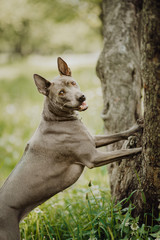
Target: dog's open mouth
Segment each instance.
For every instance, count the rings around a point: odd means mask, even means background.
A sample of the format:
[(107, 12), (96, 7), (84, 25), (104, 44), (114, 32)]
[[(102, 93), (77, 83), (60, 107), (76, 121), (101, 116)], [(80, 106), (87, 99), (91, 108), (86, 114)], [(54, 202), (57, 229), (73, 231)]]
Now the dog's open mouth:
[(86, 102), (85, 100), (78, 108), (78, 111), (85, 111), (88, 107), (87, 103)]

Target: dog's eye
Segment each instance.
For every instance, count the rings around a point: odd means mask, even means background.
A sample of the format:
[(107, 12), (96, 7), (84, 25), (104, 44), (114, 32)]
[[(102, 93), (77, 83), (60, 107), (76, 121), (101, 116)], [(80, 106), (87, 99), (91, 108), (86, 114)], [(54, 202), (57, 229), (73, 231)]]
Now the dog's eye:
[(64, 90), (60, 90), (59, 93), (59, 95), (62, 95), (60, 96), (64, 95), (65, 91)]
[(73, 81), (70, 83), (74, 86), (77, 84), (75, 83), (77, 82)]

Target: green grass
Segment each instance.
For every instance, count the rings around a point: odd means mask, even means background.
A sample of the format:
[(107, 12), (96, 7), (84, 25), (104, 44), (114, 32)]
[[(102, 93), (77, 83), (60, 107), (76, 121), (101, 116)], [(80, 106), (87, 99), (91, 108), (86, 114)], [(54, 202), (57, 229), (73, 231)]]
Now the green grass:
[[(106, 167), (99, 168), (90, 170), (86, 169), (76, 184), (63, 192), (58, 194), (45, 203), (34, 210), (21, 222), (21, 233), (22, 239), (29, 240), (53, 239), (60, 240), (72, 239), (77, 240), (81, 239), (86, 240), (107, 239), (137, 239), (156, 239), (160, 235), (158, 226), (147, 227), (144, 223), (141, 227), (138, 227), (138, 218), (134, 219), (131, 214), (134, 207), (130, 204), (128, 208), (122, 209), (123, 202), (116, 204), (111, 200), (110, 192), (108, 184), (108, 176)], [(43, 58), (37, 59), (34, 61), (29, 58), (22, 61), (3, 65), (0, 70), (0, 102), (1, 106), (0, 123), (0, 186), (20, 159), (23, 153), (25, 146), (40, 122), (40, 117), (43, 105), (43, 96), (38, 93), (32, 77), (33, 73), (38, 73), (50, 80), (58, 74), (57, 69), (52, 68), (52, 64), (47, 65)], [(92, 134), (103, 134), (103, 124), (100, 116), (102, 109), (102, 100), (100, 83), (95, 74), (95, 65), (85, 64), (72, 68), (73, 75), (80, 85), (87, 97), (89, 109), (80, 115)], [(92, 186), (87, 186), (91, 179)], [(123, 201), (130, 201), (126, 199)]]
[(130, 201), (131, 196), (116, 204), (111, 199), (109, 189), (105, 187), (103, 189), (100, 185), (93, 185), (90, 181), (88, 185), (79, 188), (75, 187), (67, 190), (59, 194), (31, 212), (28, 217), (23, 220), (21, 224), (21, 237), (28, 240), (37, 239), (41, 240), (44, 239), (67, 240), (104, 240), (127, 240), (129, 239), (134, 240), (143, 239), (147, 240), (152, 239), (160, 239), (158, 238), (160, 231), (160, 226), (156, 225), (148, 227), (143, 223), (140, 227), (138, 224), (138, 218), (133, 218), (132, 213), (134, 206), (130, 203), (128, 208), (123, 208), (123, 204)]

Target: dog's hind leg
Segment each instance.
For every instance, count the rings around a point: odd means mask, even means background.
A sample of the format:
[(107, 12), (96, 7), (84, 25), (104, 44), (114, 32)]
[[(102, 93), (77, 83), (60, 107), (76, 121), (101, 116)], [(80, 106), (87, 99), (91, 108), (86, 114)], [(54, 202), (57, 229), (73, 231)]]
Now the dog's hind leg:
[(20, 236), (19, 225), (18, 221), (17, 214), (14, 210), (7, 207), (3, 207), (2, 209), (0, 206), (0, 240), (20, 240)]

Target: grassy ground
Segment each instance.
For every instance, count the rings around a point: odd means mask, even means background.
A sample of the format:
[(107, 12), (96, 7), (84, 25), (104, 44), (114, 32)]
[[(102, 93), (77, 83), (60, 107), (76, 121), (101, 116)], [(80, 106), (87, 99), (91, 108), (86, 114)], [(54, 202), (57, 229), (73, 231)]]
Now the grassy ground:
[(134, 218), (130, 215), (134, 207), (130, 204), (128, 208), (123, 209), (122, 204), (127, 201), (129, 201), (130, 196), (122, 202), (115, 204), (111, 200), (108, 188), (103, 187), (99, 185), (92, 185), (90, 182), (88, 186), (80, 187), (76, 186), (56, 196), (30, 213), (28, 217), (21, 222), (21, 233), (22, 239), (33, 240), (37, 239), (42, 240), (42, 239), (71, 240), (111, 240), (129, 240), (155, 239), (159, 228), (158, 224), (153, 227), (146, 227), (144, 223), (140, 228), (138, 225), (138, 218)]
[[(131, 204), (127, 209), (122, 209), (122, 203), (115, 204), (111, 200), (108, 184), (108, 178), (106, 166), (91, 170), (86, 170), (77, 183), (62, 193), (60, 193), (30, 213), (21, 223), (21, 233), (22, 239), (30, 240), (45, 239), (67, 240), (72, 239), (76, 240), (95, 239), (137, 239), (158, 239), (158, 225), (147, 227), (143, 224), (140, 228), (138, 225), (138, 219), (133, 219), (131, 215), (133, 206)], [(39, 122), (43, 104), (43, 97), (37, 91), (32, 77), (33, 73), (38, 73), (50, 80), (58, 74), (55, 64), (56, 59), (32, 57), (22, 61), (2, 65), (0, 71), (0, 100), (1, 104), (0, 125), (0, 186), (19, 160), (27, 142), (35, 130)], [(86, 60), (78, 62), (76, 57), (70, 65), (72, 67), (73, 75), (80, 85), (88, 100), (89, 109), (80, 115), (92, 134), (99, 134), (103, 133), (103, 124), (100, 115), (102, 108), (102, 100), (100, 83), (95, 74), (95, 61), (91, 55), (90, 58), (82, 58)], [(123, 201), (129, 201), (128, 198)]]

